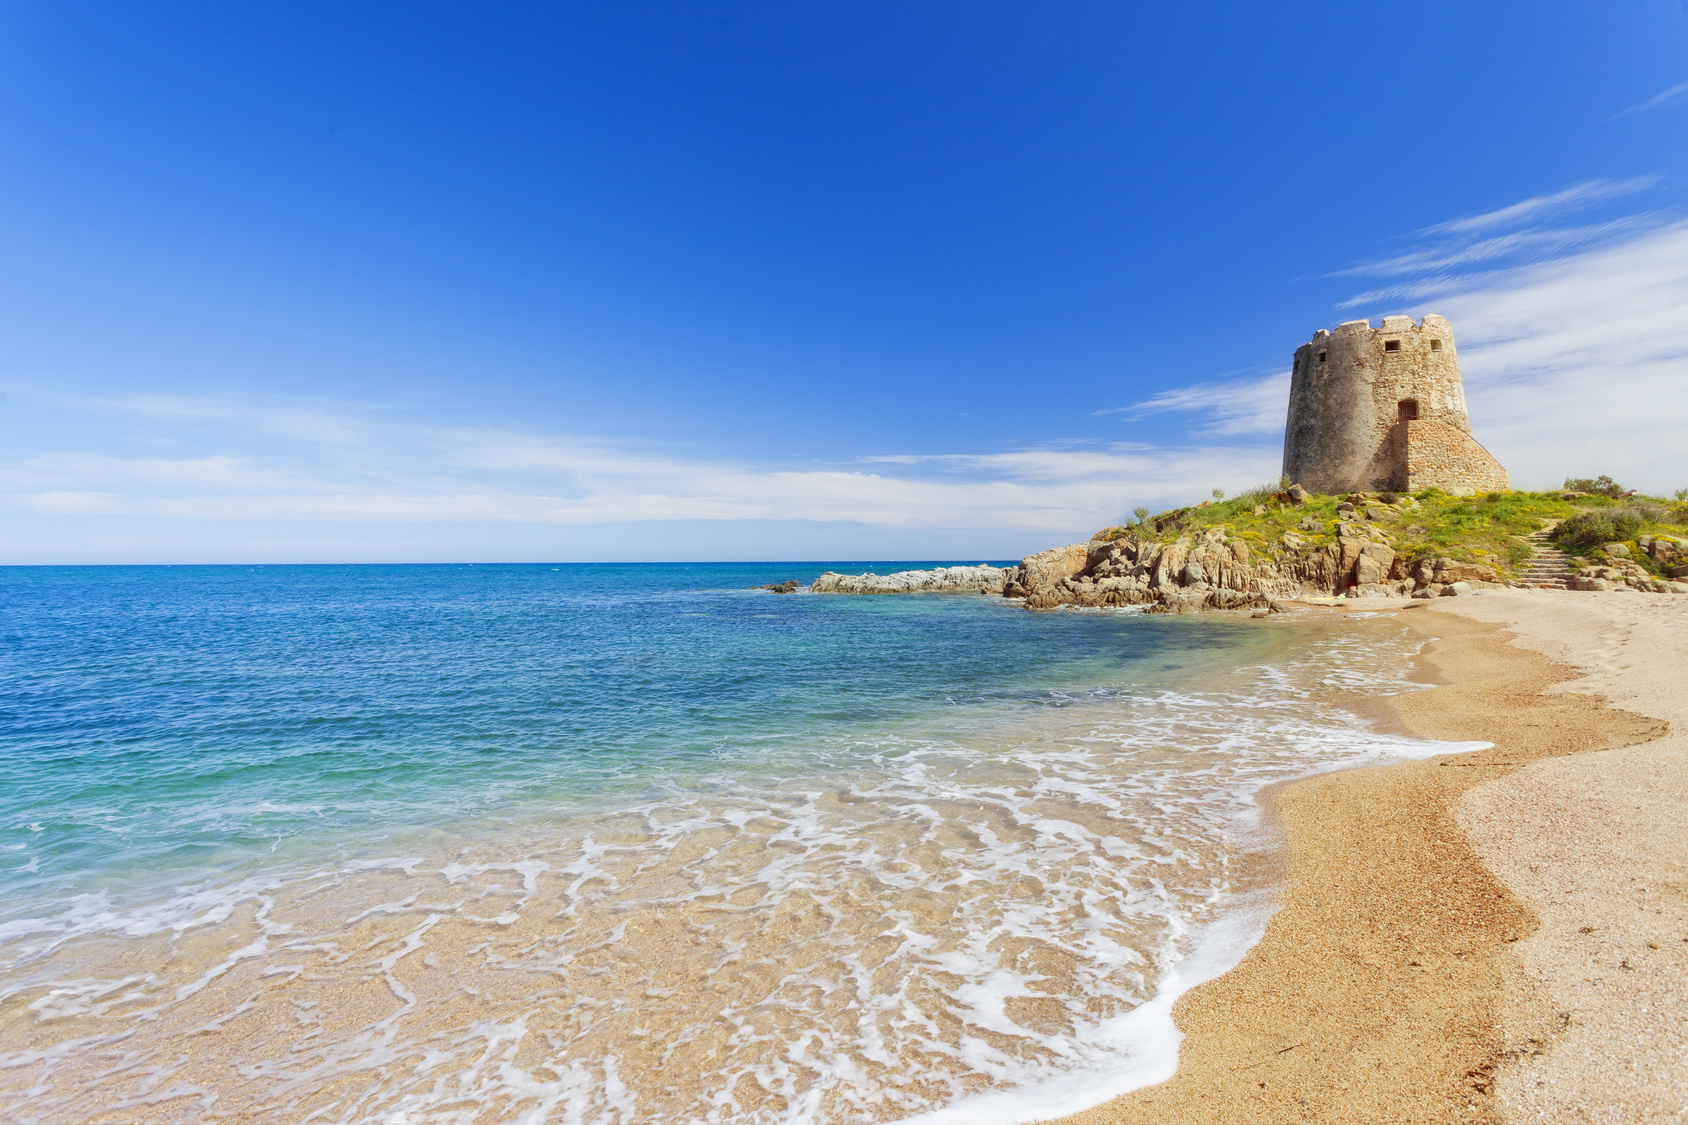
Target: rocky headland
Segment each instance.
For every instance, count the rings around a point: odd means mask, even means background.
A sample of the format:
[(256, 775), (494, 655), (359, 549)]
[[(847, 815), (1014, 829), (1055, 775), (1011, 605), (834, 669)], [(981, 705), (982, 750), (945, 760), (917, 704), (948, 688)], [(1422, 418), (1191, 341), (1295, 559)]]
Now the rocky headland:
[[(1485, 588), (1537, 586), (1686, 593), (1688, 541), (1662, 532), (1661, 521), (1688, 522), (1688, 506), (1619, 505), (1618, 526), (1637, 533), (1636, 539), (1589, 545), (1566, 540), (1572, 556), (1547, 547), (1561, 524), (1576, 535), (1613, 518), (1611, 498), (1575, 493), (1492, 493), (1480, 498), (1453, 496), (1432, 488), (1415, 495), (1366, 492), (1319, 497), (1293, 486), (1258, 490), (1229, 502), (1208, 502), (1104, 529), (1088, 540), (1025, 557), (1017, 567), (960, 566), (877, 575), (822, 574), (808, 588), (816, 594), (972, 593), (1023, 599), (1026, 608), (1087, 607), (1141, 607), (1146, 612), (1264, 609), (1281, 599), (1314, 596), (1422, 598), (1466, 594)], [(1545, 571), (1537, 551), (1554, 560)]]

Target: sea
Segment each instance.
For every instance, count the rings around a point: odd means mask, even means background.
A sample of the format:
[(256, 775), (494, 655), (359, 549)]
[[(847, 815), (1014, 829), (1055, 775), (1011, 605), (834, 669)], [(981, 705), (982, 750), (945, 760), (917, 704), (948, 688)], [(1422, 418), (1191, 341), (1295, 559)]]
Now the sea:
[(1409, 690), (1419, 639), (1384, 613), (1259, 621), (1242, 614), (1149, 615), (1118, 610), (1029, 611), (1002, 597), (781, 595), (754, 587), (829, 570), (882, 572), (941, 563), (15, 567), (0, 569), (0, 1115), (17, 1122), (535, 1123), (966, 1123), (1012, 1125), (1082, 1108), (1171, 1074), (1179, 1048), (1170, 1006), (1181, 992), (1235, 964), (1261, 932), (1275, 904), (1280, 843), (1260, 798), (1266, 787), (1322, 771), (1469, 748), (1389, 734), (1361, 714), (1371, 700)]

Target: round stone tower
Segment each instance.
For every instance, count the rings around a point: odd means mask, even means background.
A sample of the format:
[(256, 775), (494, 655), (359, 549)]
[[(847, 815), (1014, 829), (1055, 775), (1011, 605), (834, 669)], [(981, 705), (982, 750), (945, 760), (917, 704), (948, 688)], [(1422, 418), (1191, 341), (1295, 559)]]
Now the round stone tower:
[(1376, 330), (1365, 319), (1343, 323), (1332, 332), (1321, 330), (1294, 354), (1283, 465), (1284, 473), (1311, 492), (1328, 494), (1349, 491), (1413, 491), (1434, 485), (1457, 494), (1508, 488), (1505, 471), (1471, 436), (1451, 324), (1443, 317), (1427, 314), (1419, 325), (1409, 316), (1386, 316)]

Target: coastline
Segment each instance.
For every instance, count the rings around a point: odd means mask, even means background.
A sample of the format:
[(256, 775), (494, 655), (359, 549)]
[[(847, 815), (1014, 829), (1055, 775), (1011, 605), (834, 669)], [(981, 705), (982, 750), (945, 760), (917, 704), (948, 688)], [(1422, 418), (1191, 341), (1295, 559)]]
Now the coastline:
[[(1634, 1063), (1630, 1040), (1653, 1038), (1656, 1052), (1676, 1060), (1688, 997), (1654, 997), (1649, 1028), (1633, 1028), (1634, 981), (1670, 994), (1670, 976), (1616, 968), (1629, 992), (1611, 982), (1591, 995), (1570, 996), (1572, 979), (1583, 986), (1591, 934), (1606, 928), (1613, 880), (1635, 870), (1635, 834), (1670, 830), (1645, 800), (1599, 803), (1601, 839), (1611, 855), (1595, 857), (1576, 847), (1590, 809), (1578, 797), (1624, 757), (1621, 786), (1634, 789), (1633, 771), (1657, 773), (1660, 759), (1685, 757), (1662, 714), (1670, 654), (1663, 649), (1635, 662), (1655, 676), (1649, 691), (1631, 692), (1648, 713), (1611, 706), (1597, 690), (1627, 700), (1612, 684), (1584, 684), (1590, 654), (1613, 646), (1613, 613), (1688, 618), (1665, 599), (1610, 593), (1597, 608), (1582, 595), (1510, 592), (1471, 599), (1361, 605), (1330, 610), (1400, 610), (1397, 620), (1434, 639), (1418, 657), (1419, 674), (1437, 688), (1380, 702), (1378, 717), (1427, 739), (1493, 742), (1489, 750), (1317, 775), (1274, 791), (1270, 807), (1286, 835), (1288, 876), (1281, 908), (1241, 965), (1179, 998), (1172, 1013), (1184, 1040), (1175, 1077), (1058, 1121), (1063, 1125), (1141, 1122), (1284, 1121), (1400, 1122), (1663, 1119), (1642, 1103), (1664, 1104), (1665, 1095)], [(1637, 910), (1665, 910), (1670, 862), (1660, 858), (1653, 883)], [(1630, 943), (1660, 959), (1685, 953), (1656, 939)], [(1617, 1095), (1608, 1072), (1627, 1067), (1632, 1093)], [(1614, 1061), (1613, 1024), (1632, 1032)], [(1620, 1103), (1626, 1108), (1611, 1117), (1599, 1108)], [(1659, 912), (1659, 927), (1684, 927)], [(1671, 1018), (1675, 1036), (1655, 1034)]]

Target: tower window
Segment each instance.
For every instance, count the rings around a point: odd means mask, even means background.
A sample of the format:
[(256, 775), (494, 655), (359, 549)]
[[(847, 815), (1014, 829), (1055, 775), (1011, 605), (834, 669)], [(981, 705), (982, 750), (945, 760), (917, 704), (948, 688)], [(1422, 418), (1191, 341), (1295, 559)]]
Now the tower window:
[(1398, 404), (1398, 420), (1403, 421), (1417, 420), (1419, 416), (1419, 403), (1415, 400), (1401, 400)]
[(1433, 351), (1441, 351), (1442, 342), (1438, 339), (1433, 338), (1430, 342), (1430, 349)]
[(1323, 351), (1318, 353), (1318, 362), (1322, 363), (1326, 362), (1327, 353)]
[(1390, 340), (1385, 342), (1384, 349), (1387, 352), (1396, 352), (1401, 350), (1401, 340), (1396, 340)]

